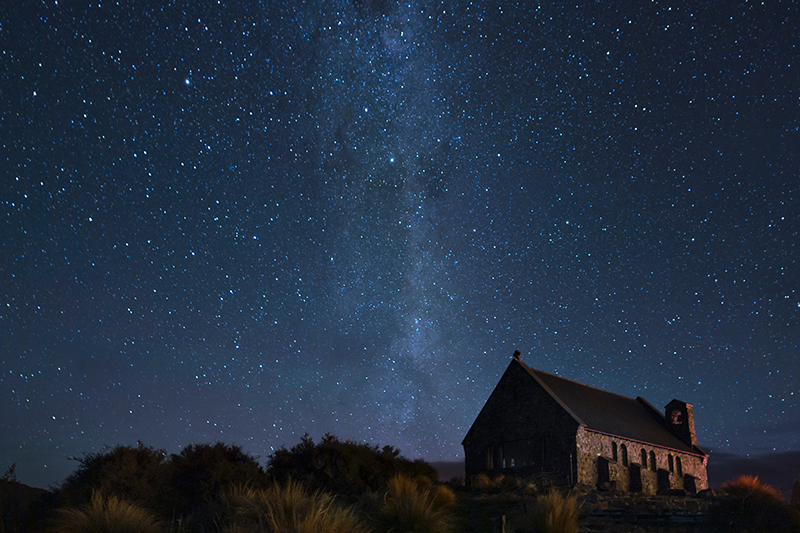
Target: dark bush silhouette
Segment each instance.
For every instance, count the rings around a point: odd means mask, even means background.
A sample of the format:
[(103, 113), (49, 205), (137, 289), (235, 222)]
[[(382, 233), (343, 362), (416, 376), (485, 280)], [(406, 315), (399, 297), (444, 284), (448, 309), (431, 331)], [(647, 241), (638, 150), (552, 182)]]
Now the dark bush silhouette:
[(411, 478), (426, 477), (430, 479), (437, 479), (437, 472), (431, 465), (420, 459), (410, 460), (400, 455), (400, 451), (391, 446), (379, 447), (372, 445), (350, 441), (342, 441), (330, 434), (326, 434), (317, 445), (307, 434), (301, 438), (301, 442), (289, 450), (282, 448), (270, 455), (267, 468), (267, 474), (278, 482), (285, 483), (291, 479), (305, 484), (313, 490), (322, 490), (344, 496), (358, 496), (368, 491), (376, 491), (386, 485), (393, 476), (402, 474)]
[(75, 507), (89, 504), (93, 491), (99, 491), (107, 496), (113, 496), (138, 505), (156, 512), (164, 511), (164, 501), (169, 499), (169, 481), (171, 468), (164, 450), (151, 448), (139, 442), (137, 447), (119, 445), (100, 453), (86, 453), (83, 458), (75, 458), (79, 463), (78, 469), (67, 477), (57, 490), (57, 495), (61, 505)]
[(169, 522), (194, 515), (193, 521), (205, 520), (214, 509), (213, 503), (223, 491), (238, 485), (265, 487), (268, 479), (255, 458), (243, 452), (240, 447), (221, 443), (192, 445), (186, 447), (178, 454), (172, 454), (168, 459), (165, 451), (146, 446), (140, 442), (137, 447), (120, 445), (100, 453), (88, 453), (82, 458), (75, 459), (80, 463), (78, 469), (68, 476), (57, 491), (60, 506), (78, 508), (89, 504), (94, 490), (106, 497), (113, 496), (154, 513), (163, 520)]
[(174, 516), (190, 517), (195, 514), (195, 519), (214, 511), (212, 503), (216, 501), (223, 491), (230, 490), (237, 486), (247, 486), (255, 488), (267, 487), (268, 479), (256, 458), (242, 451), (240, 447), (217, 442), (213, 444), (190, 445), (183, 449), (180, 454), (173, 454), (170, 461), (173, 469), (172, 486), (175, 492), (174, 501)]

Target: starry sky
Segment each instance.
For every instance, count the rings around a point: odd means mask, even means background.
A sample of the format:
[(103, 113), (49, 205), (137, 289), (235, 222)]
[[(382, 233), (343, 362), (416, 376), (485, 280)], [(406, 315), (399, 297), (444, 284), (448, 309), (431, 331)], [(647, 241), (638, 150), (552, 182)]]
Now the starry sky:
[(134, 2), (45, 0), (2, 3), (0, 22), (0, 470), (16, 462), (19, 481), (39, 486), (55, 485), (77, 466), (69, 457), (139, 440), (174, 453), (190, 443), (223, 441), (265, 459), (273, 449), (330, 432), (342, 438), (397, 446), (404, 455), (436, 461), (462, 461), (462, 439), (517, 348), (532, 367), (628, 396), (642, 396), (659, 408), (675, 397), (694, 404), (699, 442), (713, 451), (740, 456), (800, 450), (800, 297), (799, 284), (800, 10), (790, 2), (419, 2), (380, 1)]

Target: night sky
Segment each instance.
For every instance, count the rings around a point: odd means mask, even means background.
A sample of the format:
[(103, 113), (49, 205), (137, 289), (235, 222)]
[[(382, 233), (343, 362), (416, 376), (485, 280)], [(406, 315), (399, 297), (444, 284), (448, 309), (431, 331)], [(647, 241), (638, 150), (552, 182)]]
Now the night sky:
[(800, 450), (800, 176), (800, 9), (788, 2), (577, 2), (567, 5), (498, 2), (408, 3), (363, 0), (347, 2), (83, 2), (3, 2), (0, 17), (0, 471), (16, 462), (19, 481), (38, 486), (57, 484), (78, 465), (67, 458), (138, 440), (173, 453), (192, 443), (223, 441), (266, 459), (272, 450), (329, 432), (343, 438), (399, 447), (403, 455), (437, 461), (463, 460), (461, 441), (517, 348), (529, 366), (661, 406), (676, 398), (693, 403), (700, 444), (715, 452), (740, 455)]

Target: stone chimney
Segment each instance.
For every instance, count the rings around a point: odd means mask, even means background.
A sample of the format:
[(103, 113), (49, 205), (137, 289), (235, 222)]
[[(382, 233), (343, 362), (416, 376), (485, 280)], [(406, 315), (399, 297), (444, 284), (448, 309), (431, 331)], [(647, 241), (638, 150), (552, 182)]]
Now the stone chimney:
[(665, 406), (665, 416), (667, 424), (671, 431), (680, 439), (689, 446), (697, 446), (697, 441), (693, 413), (693, 405), (674, 399), (670, 403)]

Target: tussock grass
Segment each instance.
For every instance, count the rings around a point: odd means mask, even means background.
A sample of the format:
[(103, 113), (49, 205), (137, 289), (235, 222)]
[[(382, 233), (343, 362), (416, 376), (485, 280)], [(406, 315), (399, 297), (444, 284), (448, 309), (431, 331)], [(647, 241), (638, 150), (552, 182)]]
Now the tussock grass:
[(579, 515), (576, 495), (565, 495), (556, 490), (552, 490), (548, 493), (538, 496), (531, 510), (513, 526), (513, 530), (520, 532), (553, 533), (578, 533), (579, 527)]
[(297, 482), (290, 481), (285, 484), (276, 484), (266, 489), (257, 489), (246, 487), (240, 487), (233, 490), (225, 496), (225, 502), (233, 511), (232, 521), (225, 530), (228, 533), (366, 533), (370, 532), (358, 519), (352, 510), (340, 507), (335, 502), (332, 496), (321, 492), (310, 492)]
[(446, 509), (455, 506), (457, 500), (454, 492), (450, 488), (443, 485), (440, 485), (433, 490), (433, 498), (432, 502), (435, 508)]
[(92, 493), (90, 504), (80, 509), (70, 508), (58, 510), (58, 516), (54, 530), (58, 533), (158, 533), (163, 531), (163, 527), (151, 513), (135, 505), (113, 496), (105, 497), (98, 490)]
[(784, 501), (779, 490), (767, 484), (762, 483), (757, 476), (751, 476), (743, 475), (735, 479), (727, 481), (722, 484), (721, 488), (730, 494), (737, 497), (771, 498), (780, 501)]
[(375, 521), (377, 530), (395, 533), (446, 533), (452, 529), (452, 518), (450, 510), (455, 503), (456, 498), (452, 491), (446, 487), (429, 487), (403, 475), (398, 475), (389, 480), (383, 502), (378, 511)]
[(728, 497), (716, 503), (709, 512), (709, 523), (722, 531), (736, 531), (780, 533), (797, 533), (800, 529), (800, 513), (787, 504), (778, 490), (766, 484), (761, 483), (757, 476), (742, 476), (722, 483), (722, 489), (728, 493)]
[(478, 474), (474, 479), (474, 487), (484, 490), (489, 489), (493, 487), (493, 483), (491, 479), (488, 475), (484, 474)]

